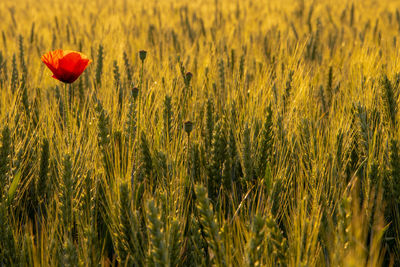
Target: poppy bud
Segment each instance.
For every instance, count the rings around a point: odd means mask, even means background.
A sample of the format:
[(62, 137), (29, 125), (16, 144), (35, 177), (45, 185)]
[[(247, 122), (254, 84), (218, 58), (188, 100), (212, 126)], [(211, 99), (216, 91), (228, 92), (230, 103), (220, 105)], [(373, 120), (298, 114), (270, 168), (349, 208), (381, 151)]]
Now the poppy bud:
[(191, 72), (187, 72), (185, 76), (185, 84), (188, 86), (189, 85), (193, 75)]
[(147, 53), (148, 52), (144, 50), (140, 50), (139, 53), (140, 60), (143, 62), (146, 58)]
[(139, 91), (140, 90), (136, 87), (134, 87), (131, 92), (133, 97), (135, 98), (133, 99), (136, 99), (138, 95)]
[(186, 121), (184, 124), (184, 129), (187, 134), (190, 134), (191, 130), (192, 132), (193, 127), (193, 123), (190, 121)]

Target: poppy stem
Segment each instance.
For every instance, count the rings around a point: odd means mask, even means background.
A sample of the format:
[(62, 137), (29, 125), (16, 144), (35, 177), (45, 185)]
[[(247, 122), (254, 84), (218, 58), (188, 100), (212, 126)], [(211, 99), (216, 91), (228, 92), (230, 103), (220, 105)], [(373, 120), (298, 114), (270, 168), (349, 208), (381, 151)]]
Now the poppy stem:
[(187, 169), (188, 175), (190, 178), (188, 179), (191, 179), (190, 162), (190, 133), (187, 133)]
[(144, 61), (142, 61), (141, 68), (140, 80), (139, 95), (139, 105), (138, 120), (139, 124), (140, 116), (141, 100), (141, 96), (143, 89), (143, 84), (144, 68)]
[[(140, 127), (141, 125), (140, 119), (141, 117), (141, 96), (143, 88), (143, 80), (144, 66), (144, 62), (142, 59), (141, 64), (140, 81), (138, 95), (137, 115), (137, 127), (136, 140), (137, 146), (139, 141), (138, 141), (140, 137), (141, 131)], [(136, 158), (138, 158), (138, 154), (136, 152)], [(138, 149), (135, 150), (138, 151)]]
[(64, 108), (64, 119), (65, 127), (67, 128), (68, 132), (68, 137), (69, 135), (69, 131), (68, 118), (69, 106), (68, 91), (68, 87), (67, 89), (68, 84), (66, 83), (65, 82), (64, 91), (64, 103), (65, 101)]

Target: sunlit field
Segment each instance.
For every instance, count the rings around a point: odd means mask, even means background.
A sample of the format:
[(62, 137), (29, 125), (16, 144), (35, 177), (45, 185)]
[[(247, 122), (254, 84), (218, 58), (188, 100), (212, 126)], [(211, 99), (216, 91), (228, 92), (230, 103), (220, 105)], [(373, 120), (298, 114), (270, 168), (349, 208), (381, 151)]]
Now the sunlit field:
[(400, 1), (203, 0), (0, 0), (0, 266), (333, 266), (400, 266), (400, 119), (398, 106), (400, 91)]

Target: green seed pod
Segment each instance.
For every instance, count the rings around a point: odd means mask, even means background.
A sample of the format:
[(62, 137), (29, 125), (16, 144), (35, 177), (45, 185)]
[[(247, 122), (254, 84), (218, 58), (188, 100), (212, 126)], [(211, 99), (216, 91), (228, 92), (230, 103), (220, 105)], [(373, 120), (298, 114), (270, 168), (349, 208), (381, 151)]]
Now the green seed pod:
[(193, 129), (193, 123), (190, 121), (186, 121), (184, 124), (184, 129), (187, 134), (191, 134), (190, 133)]
[(186, 86), (189, 86), (191, 80), (193, 75), (191, 72), (187, 72), (185, 75), (185, 82)]
[(136, 87), (134, 87), (131, 92), (133, 97), (134, 97), (135, 101), (138, 95), (139, 91), (140, 90)]
[(144, 50), (140, 50), (139, 53), (140, 60), (143, 62), (146, 58), (147, 53), (148, 52)]

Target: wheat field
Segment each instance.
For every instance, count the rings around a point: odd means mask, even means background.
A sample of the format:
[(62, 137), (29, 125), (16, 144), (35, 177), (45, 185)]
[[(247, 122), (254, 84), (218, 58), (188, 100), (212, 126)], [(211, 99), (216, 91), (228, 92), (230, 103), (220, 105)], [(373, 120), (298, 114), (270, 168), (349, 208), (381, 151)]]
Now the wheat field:
[[(400, 266), (400, 145), (398, 104), (400, 92), (400, 1), (259, 0), (0, 0), (0, 226), (0, 266), (318, 266)], [(74, 83), (67, 84), (52, 78), (52, 73), (41, 60), (42, 55), (55, 49), (67, 49), (84, 53), (92, 62)]]

